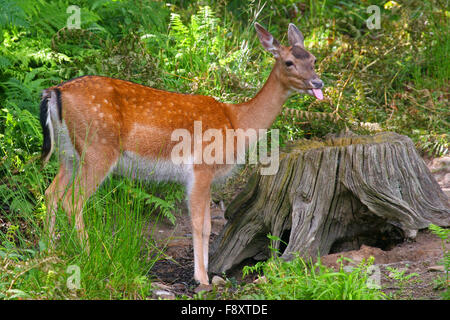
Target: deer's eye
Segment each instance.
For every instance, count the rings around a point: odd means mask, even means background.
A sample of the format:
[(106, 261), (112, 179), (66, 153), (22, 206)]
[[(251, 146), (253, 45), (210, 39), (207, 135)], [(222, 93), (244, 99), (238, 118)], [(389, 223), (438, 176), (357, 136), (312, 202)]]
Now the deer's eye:
[(293, 62), (291, 61), (287, 61), (286, 60), (285, 65), (288, 67), (293, 65)]

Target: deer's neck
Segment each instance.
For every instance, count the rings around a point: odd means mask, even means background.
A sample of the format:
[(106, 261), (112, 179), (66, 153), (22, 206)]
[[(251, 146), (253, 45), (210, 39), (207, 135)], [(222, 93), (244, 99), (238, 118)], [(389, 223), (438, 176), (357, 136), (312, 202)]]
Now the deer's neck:
[(239, 128), (244, 130), (251, 129), (267, 129), (270, 127), (281, 110), (282, 106), (289, 96), (289, 89), (280, 81), (279, 72), (276, 64), (268, 79), (260, 91), (256, 95), (254, 98), (246, 102), (238, 104), (232, 104), (228, 105), (229, 109), (229, 115), (235, 129)]

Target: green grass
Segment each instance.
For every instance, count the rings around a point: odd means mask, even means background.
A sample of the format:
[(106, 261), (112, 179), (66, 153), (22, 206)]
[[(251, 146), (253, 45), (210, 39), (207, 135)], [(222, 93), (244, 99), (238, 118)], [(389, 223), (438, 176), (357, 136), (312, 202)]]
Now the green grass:
[(318, 258), (316, 262), (308, 261), (298, 256), (288, 262), (278, 257), (273, 257), (266, 261), (258, 263), (252, 267), (246, 266), (243, 270), (243, 277), (255, 274), (259, 276), (251, 283), (238, 284), (235, 279), (227, 279), (225, 286), (221, 288), (213, 287), (212, 292), (201, 292), (192, 298), (202, 300), (222, 299), (229, 300), (241, 299), (248, 300), (384, 300), (392, 298), (385, 294), (382, 289), (376, 281), (376, 274), (372, 258), (367, 261), (363, 261), (355, 267), (344, 267), (342, 258), (339, 262), (341, 267), (337, 271), (323, 265)]
[(244, 269), (244, 275), (249, 272), (259, 272), (264, 276), (255, 287), (255, 293), (248, 294), (243, 297), (274, 300), (374, 300), (385, 299), (386, 297), (381, 290), (370, 286), (370, 281), (371, 271), (369, 267), (373, 264), (373, 260), (362, 263), (350, 271), (345, 270), (342, 263), (339, 270), (335, 271), (326, 267), (321, 264), (319, 259), (317, 263), (307, 262), (303, 259), (298, 257), (291, 261), (287, 262), (279, 258), (273, 258), (263, 263), (257, 264), (256, 266)]
[(130, 298), (137, 294), (141, 294), (143, 299), (148, 293), (150, 281), (143, 281), (151, 267), (154, 260), (148, 261), (147, 256), (152, 245), (146, 243), (143, 233), (150, 217), (146, 215), (144, 203), (139, 201), (126, 189), (134, 187), (132, 183), (126, 180), (113, 185), (110, 180), (89, 201), (83, 214), (89, 237), (90, 252), (83, 250), (72, 224), (69, 224), (63, 211), (58, 215), (62, 218), (59, 224), (62, 228), (59, 242), (61, 251), (71, 257), (70, 264), (80, 266), (81, 270), (81, 283), (87, 297), (112, 298)]
[[(2, 272), (0, 283), (0, 292), (4, 298), (62, 299), (68, 298), (85, 299), (145, 299), (150, 293), (151, 282), (149, 278), (149, 272), (156, 261), (164, 256), (145, 231), (149, 229), (149, 222), (164, 218), (161, 210), (157, 210), (154, 204), (143, 201), (132, 190), (138, 189), (145, 190), (145, 186), (138, 182), (133, 182), (126, 179), (117, 180), (109, 179), (89, 201), (83, 212), (89, 240), (90, 251), (85, 250), (78, 238), (73, 222), (69, 223), (64, 212), (60, 210), (57, 215), (56, 247), (49, 251), (42, 223), (34, 226), (34, 237), (38, 243), (37, 249), (17, 237), (21, 236), (14, 224), (10, 225), (3, 240), (3, 249), (0, 256), (0, 268)], [(67, 281), (73, 274), (72, 267), (79, 268), (80, 279), (79, 289), (70, 290), (67, 286)], [(178, 187), (172, 186), (177, 190), (165, 189), (169, 193), (179, 194)], [(8, 270), (12, 262), (18, 269)], [(158, 198), (160, 204), (166, 201)], [(30, 227), (28, 221), (23, 221)]]
[[(89, 253), (84, 249), (77, 236), (73, 221), (69, 221), (62, 209), (58, 211), (56, 223), (57, 228), (55, 246), (51, 251), (43, 228), (46, 212), (43, 195), (48, 183), (55, 175), (58, 162), (52, 161), (42, 170), (38, 161), (31, 161), (24, 163), (18, 158), (5, 158), (3, 163), (5, 172), (3, 183), (0, 187), (0, 194), (3, 201), (9, 203), (7, 210), (2, 210), (1, 218), (2, 226), (0, 234), (0, 298), (65, 299), (145, 299), (149, 294), (151, 284), (149, 272), (156, 261), (165, 255), (153, 242), (152, 235), (156, 228), (149, 229), (150, 221), (156, 226), (160, 219), (166, 219), (175, 224), (177, 207), (185, 195), (180, 185), (172, 183), (160, 185), (154, 183), (148, 184), (123, 178), (108, 178), (101, 187), (90, 199), (84, 208), (83, 213), (88, 235), (90, 248)], [(79, 290), (70, 290), (67, 285), (73, 266), (78, 268), (80, 276)], [(9, 118), (10, 130), (21, 125), (19, 119)], [(25, 147), (29, 148), (29, 141), (23, 141)]]
[[(324, 266), (319, 257), (315, 260), (302, 258), (297, 253), (292, 260), (286, 261), (280, 257), (280, 252), (271, 245), (268, 246), (273, 256), (267, 260), (258, 262), (251, 266), (244, 266), (242, 272), (242, 279), (257, 276), (253, 282), (237, 284), (236, 279), (227, 279), (225, 286), (220, 289), (214, 286), (212, 292), (201, 292), (192, 298), (197, 299), (234, 299), (257, 300), (380, 300), (391, 299), (382, 291), (381, 282), (381, 275), (374, 263), (374, 257), (364, 260), (357, 264), (349, 258), (341, 257), (336, 261), (339, 266), (338, 270)], [(283, 240), (273, 236), (267, 235), (271, 242)]]

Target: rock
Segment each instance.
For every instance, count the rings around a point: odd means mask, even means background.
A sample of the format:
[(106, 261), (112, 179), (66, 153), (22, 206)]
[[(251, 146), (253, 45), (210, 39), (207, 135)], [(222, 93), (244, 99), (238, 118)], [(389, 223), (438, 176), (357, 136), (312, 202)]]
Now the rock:
[(175, 299), (175, 294), (169, 291), (163, 290), (157, 290), (153, 292), (153, 296), (154, 295), (156, 299), (173, 300)]
[(443, 265), (434, 265), (436, 266), (431, 266), (426, 270), (433, 272), (445, 272), (445, 269)]
[(212, 279), (211, 283), (212, 283), (213, 286), (219, 287), (223, 287), (225, 286), (227, 282), (222, 278), (219, 276), (215, 275)]

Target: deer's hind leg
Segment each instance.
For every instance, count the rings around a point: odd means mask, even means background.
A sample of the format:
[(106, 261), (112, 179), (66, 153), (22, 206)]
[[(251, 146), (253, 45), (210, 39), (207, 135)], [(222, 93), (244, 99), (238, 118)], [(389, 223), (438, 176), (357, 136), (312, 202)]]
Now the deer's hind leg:
[(63, 206), (70, 220), (74, 217), (75, 225), (80, 240), (88, 250), (88, 238), (83, 219), (83, 207), (89, 198), (98, 188), (113, 168), (117, 162), (119, 155), (118, 151), (107, 146), (103, 147), (97, 145), (88, 147), (86, 151), (83, 155), (74, 178), (73, 182), (70, 186), (63, 200)]
[(50, 244), (53, 245), (53, 241), (55, 230), (56, 213), (58, 209), (58, 204), (63, 198), (70, 181), (71, 174), (66, 167), (63, 162), (61, 162), (59, 170), (57, 174), (50, 185), (45, 192), (45, 200), (47, 208), (46, 226), (46, 230), (48, 234), (49, 238)]

